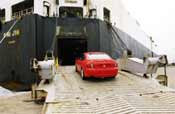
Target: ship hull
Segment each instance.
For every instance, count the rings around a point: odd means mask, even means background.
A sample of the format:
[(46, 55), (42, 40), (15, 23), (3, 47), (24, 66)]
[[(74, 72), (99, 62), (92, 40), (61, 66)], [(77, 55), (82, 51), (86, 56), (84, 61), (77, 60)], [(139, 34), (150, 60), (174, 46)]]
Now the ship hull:
[[(87, 51), (102, 51), (107, 53), (116, 59), (122, 56), (123, 51), (128, 49), (132, 51), (133, 56), (140, 58), (142, 58), (146, 55), (150, 54), (150, 50), (148, 49), (124, 32), (106, 22), (96, 19), (89, 19), (67, 18), (43, 17), (36, 15), (29, 15), (19, 20), (12, 30), (8, 34), (8, 38), (7, 36), (0, 46), (0, 82), (11, 81), (19, 81), (26, 84), (30, 84), (36, 82), (38, 79), (36, 75), (30, 71), (30, 61), (32, 58), (36, 58), (39, 60), (43, 60), (46, 52), (49, 51), (54, 51), (55, 57), (58, 57), (59, 63), (62, 65), (74, 65), (74, 59), (81, 53)], [(3, 36), (8, 30), (13, 23), (13, 21), (7, 23), (2, 25), (2, 29), (0, 33), (0, 38), (4, 37)]]

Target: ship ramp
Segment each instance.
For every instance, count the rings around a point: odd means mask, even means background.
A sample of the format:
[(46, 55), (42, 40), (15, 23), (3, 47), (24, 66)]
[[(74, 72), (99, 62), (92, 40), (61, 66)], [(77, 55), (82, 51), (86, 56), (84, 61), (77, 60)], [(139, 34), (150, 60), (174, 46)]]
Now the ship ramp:
[(42, 114), (175, 114), (175, 91), (167, 87), (159, 85), (154, 79), (147, 79), (140, 76), (121, 71), (119, 73), (117, 77), (113, 79), (92, 79), (82, 80), (79, 74), (75, 72), (74, 66), (68, 66), (64, 67), (60, 67), (58, 72), (55, 76), (53, 80), (50, 84), (45, 84), (41, 82), (36, 90), (42, 90), (48, 93), (44, 105), (43, 109)]

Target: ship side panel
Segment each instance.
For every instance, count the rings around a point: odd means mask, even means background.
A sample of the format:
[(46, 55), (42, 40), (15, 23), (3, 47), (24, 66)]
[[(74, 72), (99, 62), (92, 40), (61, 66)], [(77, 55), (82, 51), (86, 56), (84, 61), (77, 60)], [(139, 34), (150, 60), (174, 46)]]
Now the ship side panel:
[(36, 57), (36, 37), (35, 33), (36, 35), (35, 15), (31, 15), (24, 17), (24, 18), (21, 23), (21, 40), (20, 45), (19, 43), (20, 48), (19, 52), (21, 57), (19, 60), (19, 64), (21, 61), (21, 64), (19, 68), (18, 65), (18, 61), (16, 64), (19, 70), (18, 70), (20, 79), (19, 80), (24, 83), (27, 84), (29, 84), (36, 81), (37, 79), (36, 75), (30, 71), (30, 60), (34, 57)]
[[(123, 51), (126, 50), (130, 50), (132, 52), (132, 56), (135, 57), (142, 59), (145, 57), (151, 56), (151, 51), (146, 47), (139, 42), (135, 40), (132, 36), (129, 35), (125, 32), (116, 27), (111, 25), (110, 23), (104, 21), (100, 21), (99, 19), (99, 37), (96, 39), (99, 39), (100, 45), (100, 47), (99, 51), (101, 51), (105, 52), (109, 54), (114, 58), (116, 59), (122, 57)], [(154, 55), (156, 55), (155, 53)]]
[[(0, 44), (0, 64), (1, 62), (0, 69), (0, 82), (3, 82), (7, 80), (11, 80), (12, 78), (12, 76), (10, 74), (10, 69), (11, 65), (9, 65), (9, 63), (12, 64), (12, 62), (10, 58), (10, 52), (11, 48), (10, 50), (8, 45), (7, 47), (7, 41), (6, 38), (3, 42), (3, 43)], [(8, 30), (10, 27), (14, 22), (9, 22), (8, 24), (7, 22), (5, 26), (3, 23), (2, 28), (2, 29), (0, 33), (0, 39), (2, 40), (5, 34), (5, 31), (9, 31)]]
[(40, 16), (36, 15), (35, 20), (35, 25), (36, 29), (35, 33), (36, 31), (35, 37), (36, 35), (36, 56), (37, 60), (43, 60), (44, 54), (43, 47), (44, 49), (44, 39), (43, 41), (44, 37), (44, 32), (43, 34), (44, 30), (44, 27), (43, 22), (44, 24), (44, 19)]
[(151, 56), (151, 51), (146, 47), (142, 44), (136, 40), (131, 36), (129, 35), (125, 32), (115, 27), (114, 26), (115, 30), (116, 32), (117, 30), (117, 33), (120, 39), (121, 42), (121, 39), (123, 43), (124, 42), (126, 46), (125, 47), (131, 51), (132, 51), (132, 56), (135, 57), (142, 59), (144, 58), (142, 57), (146, 57)]
[(99, 29), (100, 33), (99, 31), (100, 37), (99, 36), (100, 41), (100, 51), (105, 52), (111, 55), (111, 42), (112, 38), (110, 28), (111, 30), (111, 25), (109, 23), (99, 20)]
[(44, 60), (45, 55), (47, 51), (55, 51), (52, 49), (52, 45), (55, 33), (56, 22), (55, 18), (42, 17), (37, 15), (36, 16), (36, 39), (37, 43), (36, 47), (37, 59), (41, 61), (42, 60)]
[(35, 17), (33, 16), (27, 16), (25, 17), (17, 22), (17, 23), (11, 31), (7, 33), (7, 32), (14, 22), (9, 22), (3, 25), (3, 29), (1, 33), (1, 38), (3, 37), (2, 34), (6, 33), (8, 34), (2, 44), (0, 44), (0, 64), (1, 62), (0, 69), (0, 80), (1, 82), (10, 81), (18, 81), (24, 83), (30, 83), (35, 81), (36, 77), (35, 75), (30, 72), (30, 59), (33, 57), (35, 57)]
[(100, 36), (99, 21), (97, 20), (93, 20), (89, 19), (91, 20), (85, 20), (86, 22), (86, 26), (84, 26), (88, 29), (86, 29), (87, 31), (86, 35), (87, 34), (88, 47), (88, 51), (99, 51), (100, 49)]

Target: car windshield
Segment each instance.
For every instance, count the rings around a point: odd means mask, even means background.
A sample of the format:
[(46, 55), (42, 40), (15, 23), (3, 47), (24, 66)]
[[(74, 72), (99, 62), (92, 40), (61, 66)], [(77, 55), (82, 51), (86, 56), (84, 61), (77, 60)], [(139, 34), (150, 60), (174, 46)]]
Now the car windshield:
[(98, 59), (111, 59), (110, 56), (109, 56), (106, 54), (100, 54), (102, 53), (98, 54), (99, 53), (95, 54), (89, 54), (87, 55), (87, 59), (91, 60)]

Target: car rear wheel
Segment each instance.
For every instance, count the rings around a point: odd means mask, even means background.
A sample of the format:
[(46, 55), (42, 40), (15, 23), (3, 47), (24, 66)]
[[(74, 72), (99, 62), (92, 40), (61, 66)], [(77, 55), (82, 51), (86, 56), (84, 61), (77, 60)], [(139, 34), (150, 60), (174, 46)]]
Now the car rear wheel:
[(112, 76), (111, 79), (115, 79), (116, 77), (117, 76)]
[(82, 68), (81, 70), (81, 76), (84, 81), (85, 79), (84, 70)]
[(75, 71), (78, 72), (77, 66), (75, 64)]

